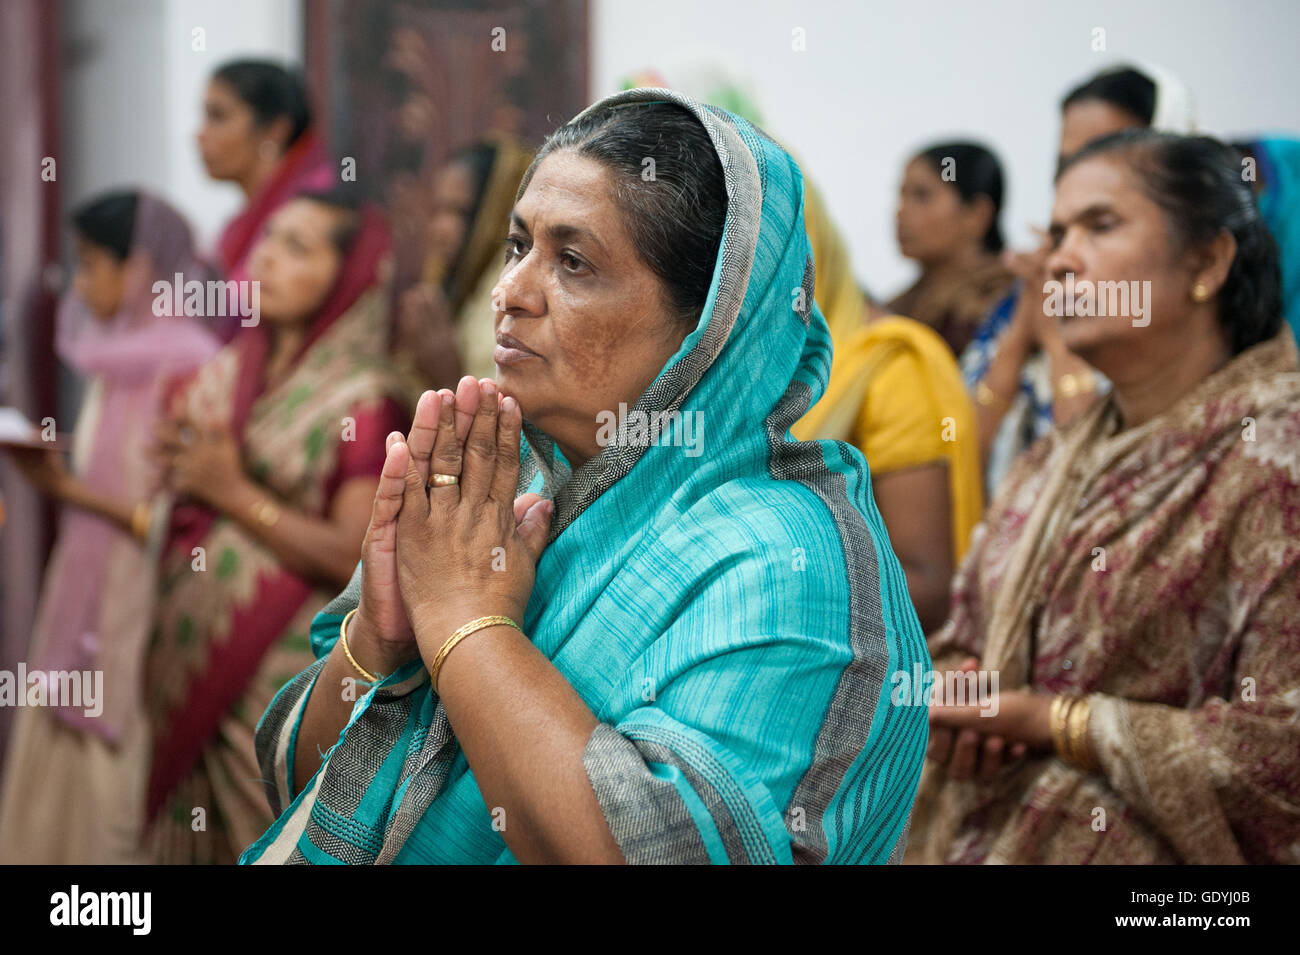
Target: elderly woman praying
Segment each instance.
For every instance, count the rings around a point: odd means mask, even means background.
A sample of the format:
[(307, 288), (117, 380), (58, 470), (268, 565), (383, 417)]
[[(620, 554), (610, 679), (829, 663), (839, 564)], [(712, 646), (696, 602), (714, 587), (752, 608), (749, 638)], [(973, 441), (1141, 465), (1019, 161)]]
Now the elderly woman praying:
[[(318, 660), (281, 691), (261, 721), (257, 742), (277, 819), (242, 862), (883, 862), (900, 860), (927, 737), (926, 708), (892, 703), (888, 675), (930, 663), (906, 584), (873, 502), (864, 458), (843, 442), (793, 440), (788, 429), (824, 391), (830, 364), (829, 330), (813, 299), (814, 272), (804, 225), (802, 175), (787, 153), (742, 118), (664, 89), (631, 89), (594, 104), (548, 139), (523, 180), (509, 221), (494, 299), (497, 377), (422, 396), (409, 435), (391, 434), (361, 565), (348, 588), (316, 617), (311, 636)], [(600, 428), (624, 403), (652, 424), (636, 434), (626, 413), (612, 438)], [(688, 421), (697, 429), (690, 444), (673, 432)]]

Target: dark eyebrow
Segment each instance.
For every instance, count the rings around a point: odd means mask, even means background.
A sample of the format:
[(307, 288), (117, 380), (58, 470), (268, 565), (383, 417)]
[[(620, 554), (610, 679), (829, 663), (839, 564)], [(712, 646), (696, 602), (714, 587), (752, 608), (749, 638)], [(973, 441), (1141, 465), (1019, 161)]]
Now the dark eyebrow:
[[(591, 230), (578, 226), (566, 224), (556, 224), (547, 227), (546, 231), (549, 238), (556, 242), (562, 242), (572, 239), (577, 239), (589, 242), (595, 246), (603, 253), (607, 252), (606, 247)], [(511, 211), (511, 223), (527, 234), (529, 230), (523, 220), (516, 211)]]
[(305, 247), (312, 244), (305, 240), (303, 233), (296, 226), (279, 224), (269, 220), (264, 229), (264, 235), (275, 235), (284, 240), (294, 242)]
[[(1095, 218), (1104, 214), (1111, 214), (1115, 211), (1113, 205), (1105, 201), (1099, 201), (1086, 207), (1074, 216), (1070, 221), (1075, 222)], [(1049, 235), (1057, 237), (1063, 234), (1068, 223), (1062, 223), (1054, 219), (1049, 226)]]

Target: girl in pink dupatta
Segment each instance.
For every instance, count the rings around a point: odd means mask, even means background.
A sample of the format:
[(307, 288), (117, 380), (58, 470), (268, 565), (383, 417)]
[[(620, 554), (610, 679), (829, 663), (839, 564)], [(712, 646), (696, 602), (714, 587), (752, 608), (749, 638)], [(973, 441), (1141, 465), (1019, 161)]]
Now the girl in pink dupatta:
[(275, 213), (250, 259), (250, 274), (261, 286), (261, 322), (240, 334), (174, 393), (171, 419), (159, 430), (166, 480), (186, 500), (176, 508), (161, 565), (158, 608), (146, 670), (150, 718), (155, 734), (147, 801), (150, 858), (163, 863), (231, 863), (272, 821), (253, 746), (255, 724), (280, 686), (313, 660), (308, 639), (310, 619), (351, 576), (356, 566), (385, 454), (385, 435), (410, 423), (401, 385), (387, 356), (387, 229), (378, 214), (335, 195), (296, 197)]
[[(142, 814), (147, 745), (139, 679), (154, 594), (157, 531), (165, 525), (166, 495), (146, 496), (155, 479), (148, 448), (165, 378), (190, 371), (217, 351), (218, 341), (191, 318), (170, 315), (171, 295), (154, 296), (153, 283), (193, 269), (191, 233), (180, 216), (163, 202), (146, 194), (116, 193), (91, 202), (73, 217), (81, 236), (76, 288), (65, 297), (58, 313), (57, 348), (61, 359), (90, 381), (77, 425), (72, 474), (64, 470), (59, 450), (21, 452), (17, 461), (33, 483), (65, 504), (45, 582), (28, 664), (36, 672), (103, 674), (94, 705), (19, 709), (0, 807), (0, 861), (30, 863), (120, 863), (134, 860)], [(56, 699), (57, 677), (45, 683), (49, 700)]]
[[(237, 182), (247, 199), (246, 207), (226, 224), (216, 246), (217, 267), (226, 281), (240, 282), (248, 280), (248, 256), (271, 215), (288, 200), (302, 193), (329, 189), (336, 175), (312, 123), (306, 92), (298, 78), (273, 62), (242, 60), (227, 63), (215, 70), (204, 97), (204, 122), (196, 138), (200, 154), (209, 175), (216, 180)], [(223, 340), (229, 341), (239, 329), (236, 301), (232, 301), (225, 315), (214, 322)]]

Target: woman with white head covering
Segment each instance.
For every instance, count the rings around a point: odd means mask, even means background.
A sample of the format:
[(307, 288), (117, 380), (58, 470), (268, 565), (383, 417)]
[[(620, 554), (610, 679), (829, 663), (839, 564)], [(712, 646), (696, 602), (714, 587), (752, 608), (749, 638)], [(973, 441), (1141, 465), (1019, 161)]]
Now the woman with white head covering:
[(1063, 161), (1088, 143), (1110, 133), (1124, 129), (1146, 127), (1157, 131), (1187, 134), (1196, 132), (1195, 108), (1190, 91), (1177, 77), (1162, 67), (1145, 64), (1140, 67), (1120, 66), (1102, 71), (1070, 91), (1062, 101), (1062, 124), (1060, 156)]

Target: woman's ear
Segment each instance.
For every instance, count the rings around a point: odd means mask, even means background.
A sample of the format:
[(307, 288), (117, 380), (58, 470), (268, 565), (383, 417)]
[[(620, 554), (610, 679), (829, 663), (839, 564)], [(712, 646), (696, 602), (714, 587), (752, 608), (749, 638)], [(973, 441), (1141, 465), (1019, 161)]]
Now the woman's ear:
[(1235, 237), (1226, 229), (1221, 231), (1213, 239), (1202, 245), (1193, 252), (1192, 269), (1193, 290), (1198, 285), (1204, 286), (1204, 299), (1209, 300), (1217, 296), (1225, 283), (1237, 254), (1237, 243)]
[(260, 131), (260, 140), (272, 140), (279, 148), (282, 153), (287, 152), (291, 145), (289, 141), (292, 130), (289, 118), (285, 116), (279, 116), (264, 125)]
[(665, 327), (666, 339), (672, 347), (673, 353), (680, 347), (687, 336), (698, 326), (702, 313), (695, 315), (692, 320), (675, 309), (668, 308), (668, 320)]
[(994, 222), (995, 212), (993, 201), (986, 195), (977, 195), (971, 199), (963, 203), (963, 217), (968, 236), (981, 243)]

